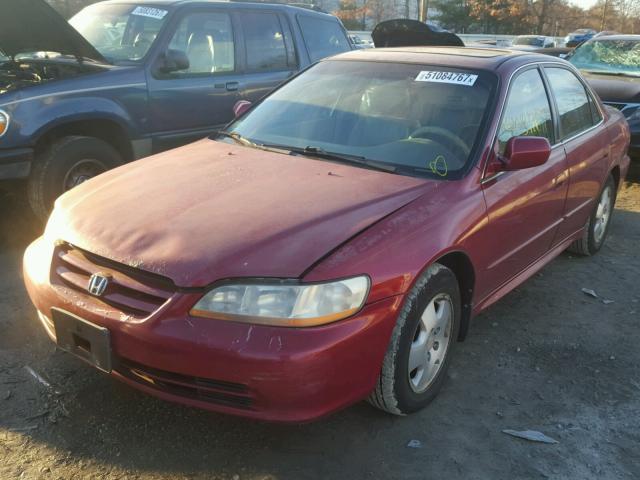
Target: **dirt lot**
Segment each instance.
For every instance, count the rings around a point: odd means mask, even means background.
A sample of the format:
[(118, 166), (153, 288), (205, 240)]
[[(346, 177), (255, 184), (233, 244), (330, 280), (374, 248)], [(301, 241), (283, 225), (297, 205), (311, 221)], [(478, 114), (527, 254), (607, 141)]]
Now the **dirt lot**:
[[(23, 250), (38, 231), (18, 197), (0, 195), (0, 479), (22, 478), (249, 479), (422, 479), (429, 478), (502, 479), (537, 478), (570, 479), (640, 479), (640, 255), (640, 186), (638, 173), (620, 195), (609, 239), (600, 254), (590, 260), (564, 255), (473, 322), (468, 340), (458, 345), (448, 381), (441, 394), (429, 408), (413, 417), (389, 417), (362, 403), (315, 424), (295, 426), (272, 425), (218, 415), (166, 403), (133, 391), (54, 348), (40, 327), (22, 285), (20, 264)], [(503, 429), (538, 430), (558, 440), (559, 444), (538, 444), (504, 435)], [(30, 367), (50, 384), (50, 389), (35, 380), (25, 367)], [(580, 291), (584, 287), (596, 290), (601, 299), (591, 298)], [(410, 440), (420, 441), (419, 448), (409, 448)]]

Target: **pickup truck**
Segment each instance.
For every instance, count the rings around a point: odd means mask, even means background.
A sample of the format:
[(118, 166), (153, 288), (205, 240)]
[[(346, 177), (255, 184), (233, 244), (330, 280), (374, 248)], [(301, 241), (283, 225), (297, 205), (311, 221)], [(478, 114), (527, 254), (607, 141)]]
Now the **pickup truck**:
[(228, 123), (234, 117), (234, 105), (240, 101), (254, 102), (296, 73), (322, 58), (352, 49), (345, 29), (336, 17), (309, 9), (279, 4), (198, 0), (111, 1), (92, 4), (67, 22), (42, 0), (3, 0), (0, 9), (0, 182), (25, 179), (30, 206), (39, 217), (46, 218), (58, 196), (89, 178), (127, 162), (205, 137)]

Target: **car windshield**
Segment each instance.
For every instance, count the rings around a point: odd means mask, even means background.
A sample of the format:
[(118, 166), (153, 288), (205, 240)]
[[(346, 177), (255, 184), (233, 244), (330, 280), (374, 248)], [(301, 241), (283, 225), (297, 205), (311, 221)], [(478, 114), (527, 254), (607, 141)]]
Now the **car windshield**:
[(576, 49), (570, 59), (570, 62), (580, 69), (593, 72), (616, 74), (634, 76), (640, 76), (640, 41), (634, 40), (613, 40), (603, 39), (586, 43)]
[(86, 8), (73, 17), (69, 22), (77, 30), (111, 63), (128, 62), (135, 62), (140, 60), (147, 54), (166, 18), (168, 11), (162, 8), (127, 4), (97, 4)]
[(339, 155), (352, 163), (374, 163), (401, 174), (449, 179), (459, 178), (471, 163), (489, 111), (496, 80), (492, 73), (451, 67), (374, 62), (334, 60), (319, 63), (273, 93), (249, 113), (232, 124), (224, 139), (229, 142), (240, 139), (262, 146), (278, 147), (313, 156), (331, 161), (340, 161)]
[(542, 47), (544, 44), (544, 38), (538, 37), (517, 37), (514, 42), (514, 45), (537, 46)]

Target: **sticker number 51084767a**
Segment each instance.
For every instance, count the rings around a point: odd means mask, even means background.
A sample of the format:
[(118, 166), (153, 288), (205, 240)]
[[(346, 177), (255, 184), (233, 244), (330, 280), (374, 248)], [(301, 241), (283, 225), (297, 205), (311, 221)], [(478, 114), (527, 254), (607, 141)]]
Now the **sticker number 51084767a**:
[(414, 80), (416, 81), (425, 82), (444, 83), (468, 86), (473, 86), (479, 75), (458, 72), (436, 71), (421, 71)]

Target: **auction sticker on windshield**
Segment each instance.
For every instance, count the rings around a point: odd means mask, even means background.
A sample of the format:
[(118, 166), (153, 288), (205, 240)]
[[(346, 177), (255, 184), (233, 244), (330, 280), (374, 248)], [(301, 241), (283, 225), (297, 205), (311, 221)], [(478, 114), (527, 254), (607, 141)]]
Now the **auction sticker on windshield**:
[(163, 19), (169, 11), (157, 8), (149, 7), (138, 6), (130, 13), (133, 15), (142, 16), (157, 19)]
[(464, 73), (441, 71), (421, 71), (414, 80), (417, 81), (424, 82), (445, 83), (469, 86), (473, 86), (479, 75)]

